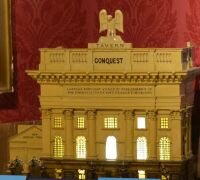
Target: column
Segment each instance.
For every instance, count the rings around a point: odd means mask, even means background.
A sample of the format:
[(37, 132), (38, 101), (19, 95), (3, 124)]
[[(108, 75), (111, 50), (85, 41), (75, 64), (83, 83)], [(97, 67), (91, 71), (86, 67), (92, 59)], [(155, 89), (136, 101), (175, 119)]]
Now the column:
[(170, 138), (171, 144), (171, 152), (172, 152), (171, 156), (171, 160), (177, 160), (177, 161), (182, 159), (182, 134), (181, 117), (181, 112), (179, 111), (173, 111), (171, 115), (172, 122), (171, 120), (172, 125), (171, 128), (172, 126), (171, 140)]
[(157, 127), (158, 129), (157, 124), (157, 113), (154, 111), (148, 111), (147, 116), (148, 125), (147, 128), (149, 133), (149, 137), (147, 137), (147, 141), (148, 151), (149, 154), (147, 155), (149, 156), (148, 159), (151, 160), (156, 160), (157, 158)]
[(73, 142), (74, 142), (73, 137), (73, 110), (71, 109), (67, 109), (67, 111), (66, 109), (64, 113), (65, 115), (65, 120), (66, 124), (65, 122), (66, 128), (66, 141), (65, 154), (66, 158), (70, 159), (74, 158), (74, 153), (75, 155), (74, 151), (75, 147), (73, 146), (75, 146)]
[(186, 112), (186, 127), (187, 141), (186, 140), (187, 146), (187, 156), (188, 158), (191, 157), (192, 153), (192, 145), (191, 140), (192, 136), (191, 134), (192, 130), (191, 125), (192, 121), (191, 123), (192, 109), (193, 108), (188, 108)]
[(96, 159), (96, 114), (95, 110), (88, 110), (87, 114), (88, 126), (88, 138), (89, 138), (87, 142), (88, 142), (88, 158), (91, 159)]
[(132, 160), (133, 158), (133, 145), (134, 137), (133, 139), (134, 135), (133, 137), (134, 130), (133, 121), (133, 112), (130, 110), (126, 110), (125, 113), (126, 129), (126, 138), (125, 145), (126, 149), (125, 154), (126, 152), (125, 157), (125, 159), (128, 160)]
[(51, 151), (52, 147), (51, 146), (51, 139), (50, 135), (51, 127), (50, 123), (51, 121), (51, 111), (47, 109), (42, 109), (41, 107), (42, 119), (42, 140), (43, 152), (42, 152), (44, 157), (50, 157), (51, 155)]

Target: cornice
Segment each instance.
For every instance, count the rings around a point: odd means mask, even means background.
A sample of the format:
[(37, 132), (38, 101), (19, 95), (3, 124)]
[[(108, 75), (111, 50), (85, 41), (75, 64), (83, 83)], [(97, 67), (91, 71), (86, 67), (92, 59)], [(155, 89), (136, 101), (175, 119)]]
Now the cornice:
[(171, 84), (177, 83), (181, 83), (185, 78), (186, 80), (187, 72), (180, 72), (168, 73), (164, 72), (140, 73), (141, 72), (135, 73), (67, 73), (51, 72), (31, 71), (27, 71), (27, 72), (32, 78), (36, 79), (39, 84), (80, 84), (84, 83), (95, 84), (130, 84), (134, 83), (139, 84), (145, 83), (152, 84), (158, 83), (156, 84), (162, 83), (160, 84), (168, 83), (166, 84), (173, 83)]

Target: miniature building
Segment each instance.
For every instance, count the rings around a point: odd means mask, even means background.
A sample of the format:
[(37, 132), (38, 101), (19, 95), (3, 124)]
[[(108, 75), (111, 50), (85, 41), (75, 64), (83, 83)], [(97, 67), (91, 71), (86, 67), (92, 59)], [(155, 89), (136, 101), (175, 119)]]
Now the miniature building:
[(194, 91), (192, 87), (195, 76), (200, 72), (199, 68), (192, 67), (192, 48), (132, 48), (130, 43), (125, 43), (118, 37), (115, 35), (105, 37), (101, 37), (98, 43), (89, 43), (87, 49), (46, 48), (40, 49), (41, 59), (39, 70), (30, 70), (26, 72), (40, 83), (41, 90), (40, 101), (42, 114), (43, 152), (42, 159), (46, 165), (50, 173), (61, 169), (64, 177), (77, 177), (78, 179), (95, 178), (100, 176), (123, 177), (145, 177), (182, 179), (186, 178), (186, 171), (185, 162), (191, 157), (191, 129), (190, 125)]
[(10, 158), (12, 160), (16, 158), (16, 156), (19, 156), (20, 158), (24, 163), (24, 171), (27, 172), (27, 162), (29, 161), (34, 157), (32, 156), (41, 157), (42, 155), (42, 130), (40, 125), (18, 125), (18, 130), (16, 135), (10, 138), (9, 142)]

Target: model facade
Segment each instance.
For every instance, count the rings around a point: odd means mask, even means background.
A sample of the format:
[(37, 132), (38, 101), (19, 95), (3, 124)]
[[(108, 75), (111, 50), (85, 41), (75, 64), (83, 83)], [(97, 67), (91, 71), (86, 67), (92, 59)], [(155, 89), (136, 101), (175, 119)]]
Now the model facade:
[(79, 179), (96, 178), (101, 176), (120, 177), (145, 177), (181, 179), (186, 179), (185, 162), (191, 155), (191, 116), (194, 94), (193, 81), (200, 69), (192, 67), (192, 49), (190, 45), (186, 48), (132, 48), (131, 43), (124, 43), (120, 36), (116, 35), (116, 30), (123, 31), (123, 16), (120, 10), (115, 12), (115, 18), (110, 17), (104, 9), (100, 13), (100, 31), (107, 30), (107, 36), (100, 38), (98, 43), (89, 43), (87, 49), (46, 48), (40, 49), (41, 61), (38, 70), (27, 72), (40, 84), (41, 90), (40, 100), (42, 116), (42, 134), (43, 142), (41, 158), (46, 165), (50, 173), (58, 172), (67, 177), (75, 177)]

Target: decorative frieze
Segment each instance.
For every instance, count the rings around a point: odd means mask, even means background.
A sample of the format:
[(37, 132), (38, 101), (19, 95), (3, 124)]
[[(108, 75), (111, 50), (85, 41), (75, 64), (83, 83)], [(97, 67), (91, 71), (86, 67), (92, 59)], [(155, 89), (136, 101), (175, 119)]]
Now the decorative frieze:
[(139, 84), (144, 83), (149, 83), (153, 84), (157, 83), (179, 83), (184, 79), (185, 79), (187, 74), (186, 72), (168, 73), (122, 73), (114, 74), (116, 73), (111, 74), (91, 73), (68, 73), (48, 72), (43, 72), (29, 71), (29, 74), (41, 84), (69, 84), (73, 83), (75, 84), (84, 83), (97, 84), (95, 83), (102, 84), (128, 84), (135, 83)]

